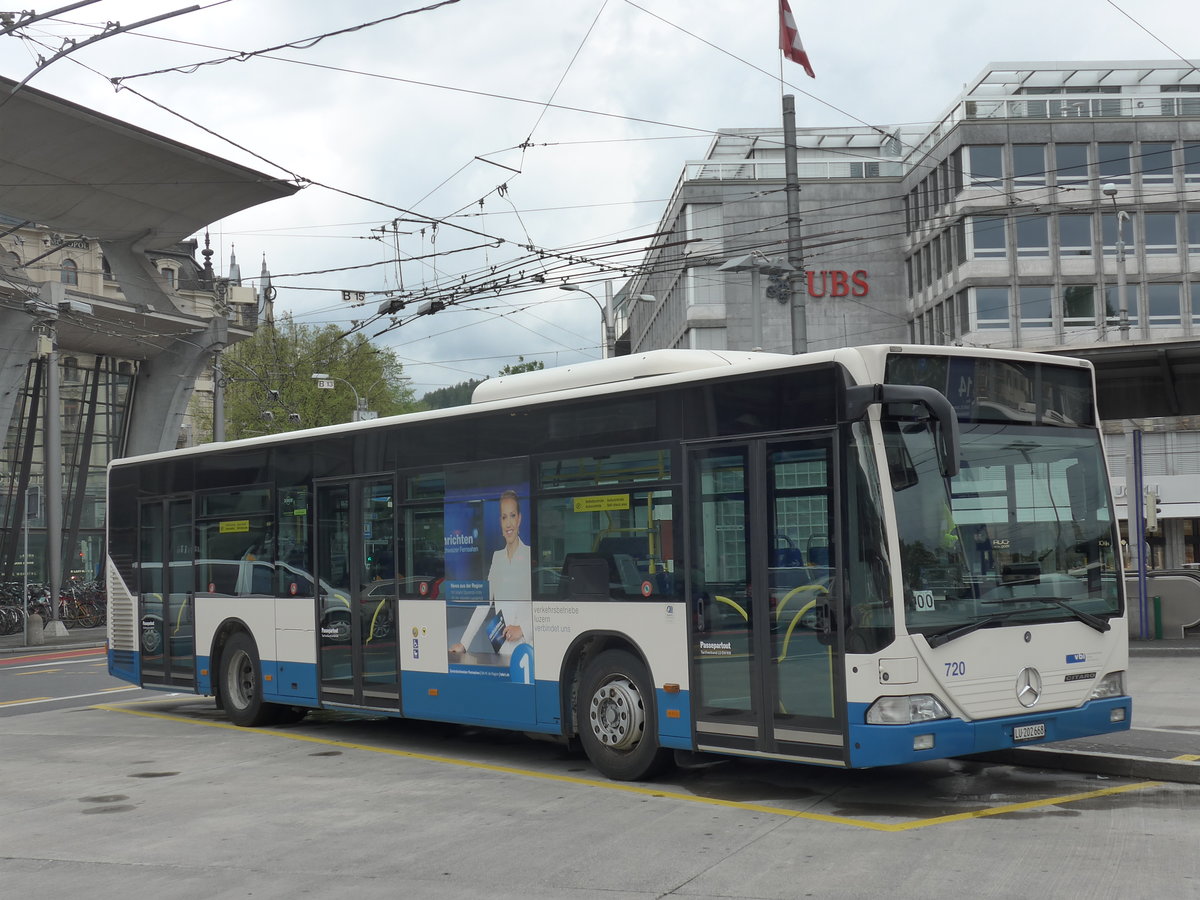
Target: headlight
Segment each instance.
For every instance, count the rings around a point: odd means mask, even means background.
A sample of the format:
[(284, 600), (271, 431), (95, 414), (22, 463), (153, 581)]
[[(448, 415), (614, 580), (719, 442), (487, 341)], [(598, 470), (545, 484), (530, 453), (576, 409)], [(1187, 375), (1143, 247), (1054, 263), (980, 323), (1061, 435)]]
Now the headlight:
[(902, 725), (948, 718), (950, 714), (939, 700), (932, 695), (923, 694), (919, 695), (879, 697), (867, 711), (866, 720), (868, 724)]
[(1091, 695), (1091, 699), (1099, 699), (1124, 695), (1127, 693), (1125, 687), (1125, 671), (1118, 671), (1106, 675), (1096, 686)]

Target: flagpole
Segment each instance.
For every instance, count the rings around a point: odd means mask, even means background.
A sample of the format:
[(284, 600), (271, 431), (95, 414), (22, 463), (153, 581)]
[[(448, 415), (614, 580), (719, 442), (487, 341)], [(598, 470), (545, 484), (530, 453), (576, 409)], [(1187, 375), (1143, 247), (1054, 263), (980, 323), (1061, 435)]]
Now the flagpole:
[(782, 110), (785, 146), (785, 174), (788, 244), (788, 262), (791, 268), (788, 274), (790, 294), (794, 302), (793, 334), (794, 353), (808, 353), (807, 301), (799, 199), (800, 189), (798, 169), (794, 95), (784, 94), (782, 100)]

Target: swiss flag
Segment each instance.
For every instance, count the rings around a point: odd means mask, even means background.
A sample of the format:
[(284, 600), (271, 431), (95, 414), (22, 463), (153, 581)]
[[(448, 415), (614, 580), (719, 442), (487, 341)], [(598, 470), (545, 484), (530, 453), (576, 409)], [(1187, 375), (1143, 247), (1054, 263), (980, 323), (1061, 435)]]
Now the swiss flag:
[(809, 77), (815, 78), (815, 74), (812, 68), (807, 54), (800, 39), (793, 14), (787, 0), (780, 0), (779, 17), (780, 22), (779, 35), (779, 45), (781, 50), (786, 58), (801, 65)]

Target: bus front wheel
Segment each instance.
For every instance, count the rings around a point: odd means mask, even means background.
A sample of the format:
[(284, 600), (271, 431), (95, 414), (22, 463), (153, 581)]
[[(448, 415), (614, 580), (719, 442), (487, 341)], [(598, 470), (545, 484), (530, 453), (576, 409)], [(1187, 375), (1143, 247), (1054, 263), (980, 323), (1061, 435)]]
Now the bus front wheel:
[(260, 658), (254, 641), (247, 633), (239, 631), (233, 634), (226, 643), (221, 658), (221, 691), (224, 708), (230, 720), (236, 725), (250, 727), (265, 724), (273, 720), (271, 713), (273, 707), (263, 701)]
[(640, 659), (628, 651), (613, 649), (602, 652), (586, 666), (581, 680), (577, 712), (581, 742), (588, 757), (601, 773), (615, 780), (644, 780), (656, 775), (668, 766), (672, 756), (670, 751), (657, 745), (653, 699), (648, 672)]

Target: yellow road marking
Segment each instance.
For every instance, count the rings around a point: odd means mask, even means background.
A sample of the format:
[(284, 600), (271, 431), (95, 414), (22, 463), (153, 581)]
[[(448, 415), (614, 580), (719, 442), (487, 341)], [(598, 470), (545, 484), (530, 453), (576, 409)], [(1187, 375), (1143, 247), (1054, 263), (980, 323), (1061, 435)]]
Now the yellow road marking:
[[(724, 800), (604, 780), (588, 779), (448, 757), (260, 728), (248, 729), (226, 722), (201, 721), (187, 717), (132, 708), (128, 705), (96, 705), (96, 709), (150, 718), (235, 731), (251, 736), (256, 735), (285, 738), (294, 741), (379, 754), (562, 783), (620, 791), (640, 795), (841, 825), (884, 832), (903, 832), (931, 826), (1075, 802), (1161, 786), (1161, 782), (1150, 781), (994, 807), (968, 812), (892, 824), (873, 822), (868, 820), (808, 812), (745, 802)], [(155, 698), (146, 702), (161, 702), (162, 698)]]
[(1182, 761), (1200, 761), (1200, 755), (1192, 755), (1182, 755), (1174, 758), (1175, 760)]
[(7, 701), (0, 701), (0, 706), (8, 706), (12, 705), (44, 701), (52, 699), (47, 697), (41, 697), (37, 698), (29, 698)]

